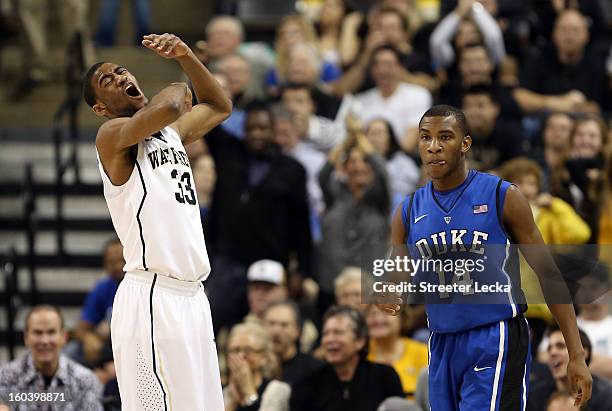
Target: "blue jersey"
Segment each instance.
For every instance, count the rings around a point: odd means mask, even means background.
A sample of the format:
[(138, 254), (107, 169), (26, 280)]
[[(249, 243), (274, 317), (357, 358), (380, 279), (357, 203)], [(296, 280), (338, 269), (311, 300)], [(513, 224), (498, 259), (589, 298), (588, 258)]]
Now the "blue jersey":
[(470, 170), (466, 180), (458, 188), (445, 192), (436, 192), (431, 182), (416, 191), (412, 197), (407, 197), (402, 206), (402, 218), (407, 234), (407, 246), (412, 257), (440, 264), (421, 265), (412, 282), (421, 288), (422, 284), (431, 284), (435, 289), (424, 293), (430, 331), (444, 333), (462, 331), (512, 318), (525, 311), (524, 299), (520, 286), (520, 273), (516, 248), (510, 246), (511, 241), (502, 224), (502, 215), (505, 196), (510, 184), (493, 175)]

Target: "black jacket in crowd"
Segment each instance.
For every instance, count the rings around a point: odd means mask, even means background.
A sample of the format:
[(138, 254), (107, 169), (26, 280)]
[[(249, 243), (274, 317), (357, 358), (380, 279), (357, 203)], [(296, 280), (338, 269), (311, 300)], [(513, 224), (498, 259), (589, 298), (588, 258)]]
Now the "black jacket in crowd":
[[(295, 160), (281, 153), (274, 145), (264, 154), (256, 157), (249, 152), (244, 142), (226, 133), (218, 127), (206, 136), (205, 140), (215, 161), (217, 180), (208, 219), (206, 238), (214, 253), (228, 257), (247, 265), (264, 258), (276, 260), (287, 266), (291, 253), (297, 257), (299, 266), (298, 271), (309, 276), (312, 250), (306, 189), (306, 173), (302, 165)], [(260, 178), (253, 178), (253, 169), (258, 169), (261, 174)]]

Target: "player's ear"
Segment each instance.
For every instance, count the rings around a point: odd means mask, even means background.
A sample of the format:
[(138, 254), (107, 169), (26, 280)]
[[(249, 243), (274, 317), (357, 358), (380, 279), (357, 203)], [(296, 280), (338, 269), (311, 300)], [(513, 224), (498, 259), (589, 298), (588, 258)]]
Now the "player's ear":
[(106, 115), (108, 110), (105, 104), (100, 102), (97, 102), (92, 108), (96, 115), (102, 117)]
[(465, 154), (466, 153), (468, 152), (472, 144), (472, 137), (469, 135), (465, 135), (467, 136), (464, 136), (461, 146), (461, 152)]

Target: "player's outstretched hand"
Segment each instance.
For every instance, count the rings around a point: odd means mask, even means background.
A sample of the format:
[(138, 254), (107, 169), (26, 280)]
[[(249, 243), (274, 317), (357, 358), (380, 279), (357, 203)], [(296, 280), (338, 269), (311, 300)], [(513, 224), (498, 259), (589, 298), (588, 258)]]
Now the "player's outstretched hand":
[(574, 404), (580, 408), (586, 404), (591, 397), (592, 387), (592, 377), (584, 359), (585, 358), (577, 358), (575, 359), (570, 359), (567, 368), (567, 375), (571, 393), (575, 396), (575, 400)]
[(177, 36), (173, 34), (166, 33), (162, 34), (151, 34), (143, 36), (142, 44), (162, 57), (169, 59), (175, 59), (186, 55), (190, 52), (190, 48)]

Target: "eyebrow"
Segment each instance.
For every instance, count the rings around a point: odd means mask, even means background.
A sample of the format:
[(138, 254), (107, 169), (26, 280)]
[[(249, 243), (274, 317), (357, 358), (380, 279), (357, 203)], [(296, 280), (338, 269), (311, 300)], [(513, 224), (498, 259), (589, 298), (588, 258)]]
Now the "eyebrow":
[[(98, 85), (101, 86), (101, 84), (102, 80), (110, 75), (110, 73), (105, 73), (99, 76)], [(112, 71), (112, 73), (119, 73), (117, 72), (121, 70), (126, 68), (122, 66), (116, 66)]]

